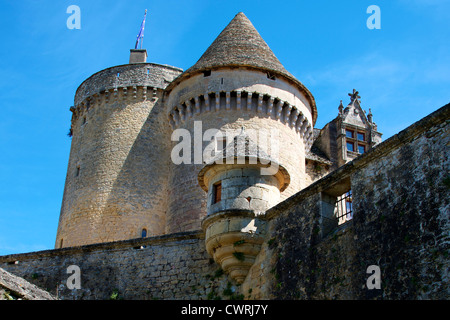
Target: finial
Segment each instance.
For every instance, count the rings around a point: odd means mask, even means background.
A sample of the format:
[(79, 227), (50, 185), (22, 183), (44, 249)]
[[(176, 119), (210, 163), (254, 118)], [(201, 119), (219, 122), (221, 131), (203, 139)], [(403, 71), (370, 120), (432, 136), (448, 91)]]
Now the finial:
[(339, 114), (342, 114), (343, 112), (343, 107), (344, 109), (342, 102), (342, 100), (340, 100), (340, 105), (338, 106)]
[(369, 114), (367, 116), (369, 122), (372, 123), (373, 123), (373, 116), (371, 110), (371, 108), (369, 108)]
[(356, 100), (361, 98), (358, 94), (360, 93), (354, 89), (353, 88), (353, 93), (348, 93), (348, 94), (350, 97), (351, 104), (352, 103)]

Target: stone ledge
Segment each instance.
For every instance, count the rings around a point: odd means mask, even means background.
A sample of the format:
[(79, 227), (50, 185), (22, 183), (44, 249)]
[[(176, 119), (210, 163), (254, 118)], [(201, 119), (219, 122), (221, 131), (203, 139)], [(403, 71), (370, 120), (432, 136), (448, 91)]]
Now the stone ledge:
[(175, 242), (186, 240), (200, 240), (204, 239), (204, 233), (201, 231), (191, 231), (189, 232), (174, 233), (165, 235), (146, 238), (140, 238), (110, 242), (63, 248), (59, 249), (53, 249), (33, 252), (0, 256), (0, 263), (11, 263), (17, 261), (21, 261), (34, 259), (42, 257), (60, 256), (69, 255), (80, 253), (86, 253), (96, 251), (116, 249), (139, 248), (145, 246)]

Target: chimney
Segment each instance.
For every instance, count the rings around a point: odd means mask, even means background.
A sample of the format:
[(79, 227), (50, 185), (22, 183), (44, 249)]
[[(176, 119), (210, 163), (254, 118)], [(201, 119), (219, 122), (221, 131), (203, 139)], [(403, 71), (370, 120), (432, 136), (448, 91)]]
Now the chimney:
[(130, 57), (129, 64), (140, 63), (146, 63), (147, 59), (147, 53), (146, 49), (130, 49)]

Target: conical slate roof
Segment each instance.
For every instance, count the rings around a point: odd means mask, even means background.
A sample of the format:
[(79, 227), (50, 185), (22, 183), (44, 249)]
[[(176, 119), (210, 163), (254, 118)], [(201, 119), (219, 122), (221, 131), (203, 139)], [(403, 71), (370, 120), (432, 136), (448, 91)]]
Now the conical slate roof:
[(290, 77), (293, 77), (283, 66), (244, 13), (240, 12), (234, 18), (215, 40), (198, 61), (195, 65), (188, 69), (186, 72), (216, 68), (222, 66), (249, 66), (266, 69), (280, 73)]
[(219, 35), (196, 63), (184, 72), (169, 85), (165, 90), (169, 91), (175, 86), (183, 80), (203, 71), (216, 69), (224, 67), (246, 67), (272, 73), (272, 74), (283, 77), (297, 86), (303, 92), (310, 102), (314, 123), (317, 118), (317, 111), (314, 98), (307, 88), (291, 74), (286, 70), (264, 40), (244, 13), (239, 12)]

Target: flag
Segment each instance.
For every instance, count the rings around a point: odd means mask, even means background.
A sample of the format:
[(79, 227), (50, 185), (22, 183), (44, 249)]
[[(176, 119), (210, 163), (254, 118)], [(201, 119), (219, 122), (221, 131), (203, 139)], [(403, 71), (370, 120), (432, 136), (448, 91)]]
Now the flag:
[(145, 13), (144, 18), (141, 25), (139, 33), (137, 37), (136, 43), (135, 45), (135, 49), (138, 49), (139, 41), (142, 49), (142, 40), (144, 36), (145, 23), (146, 19), (147, 10), (145, 10)]

